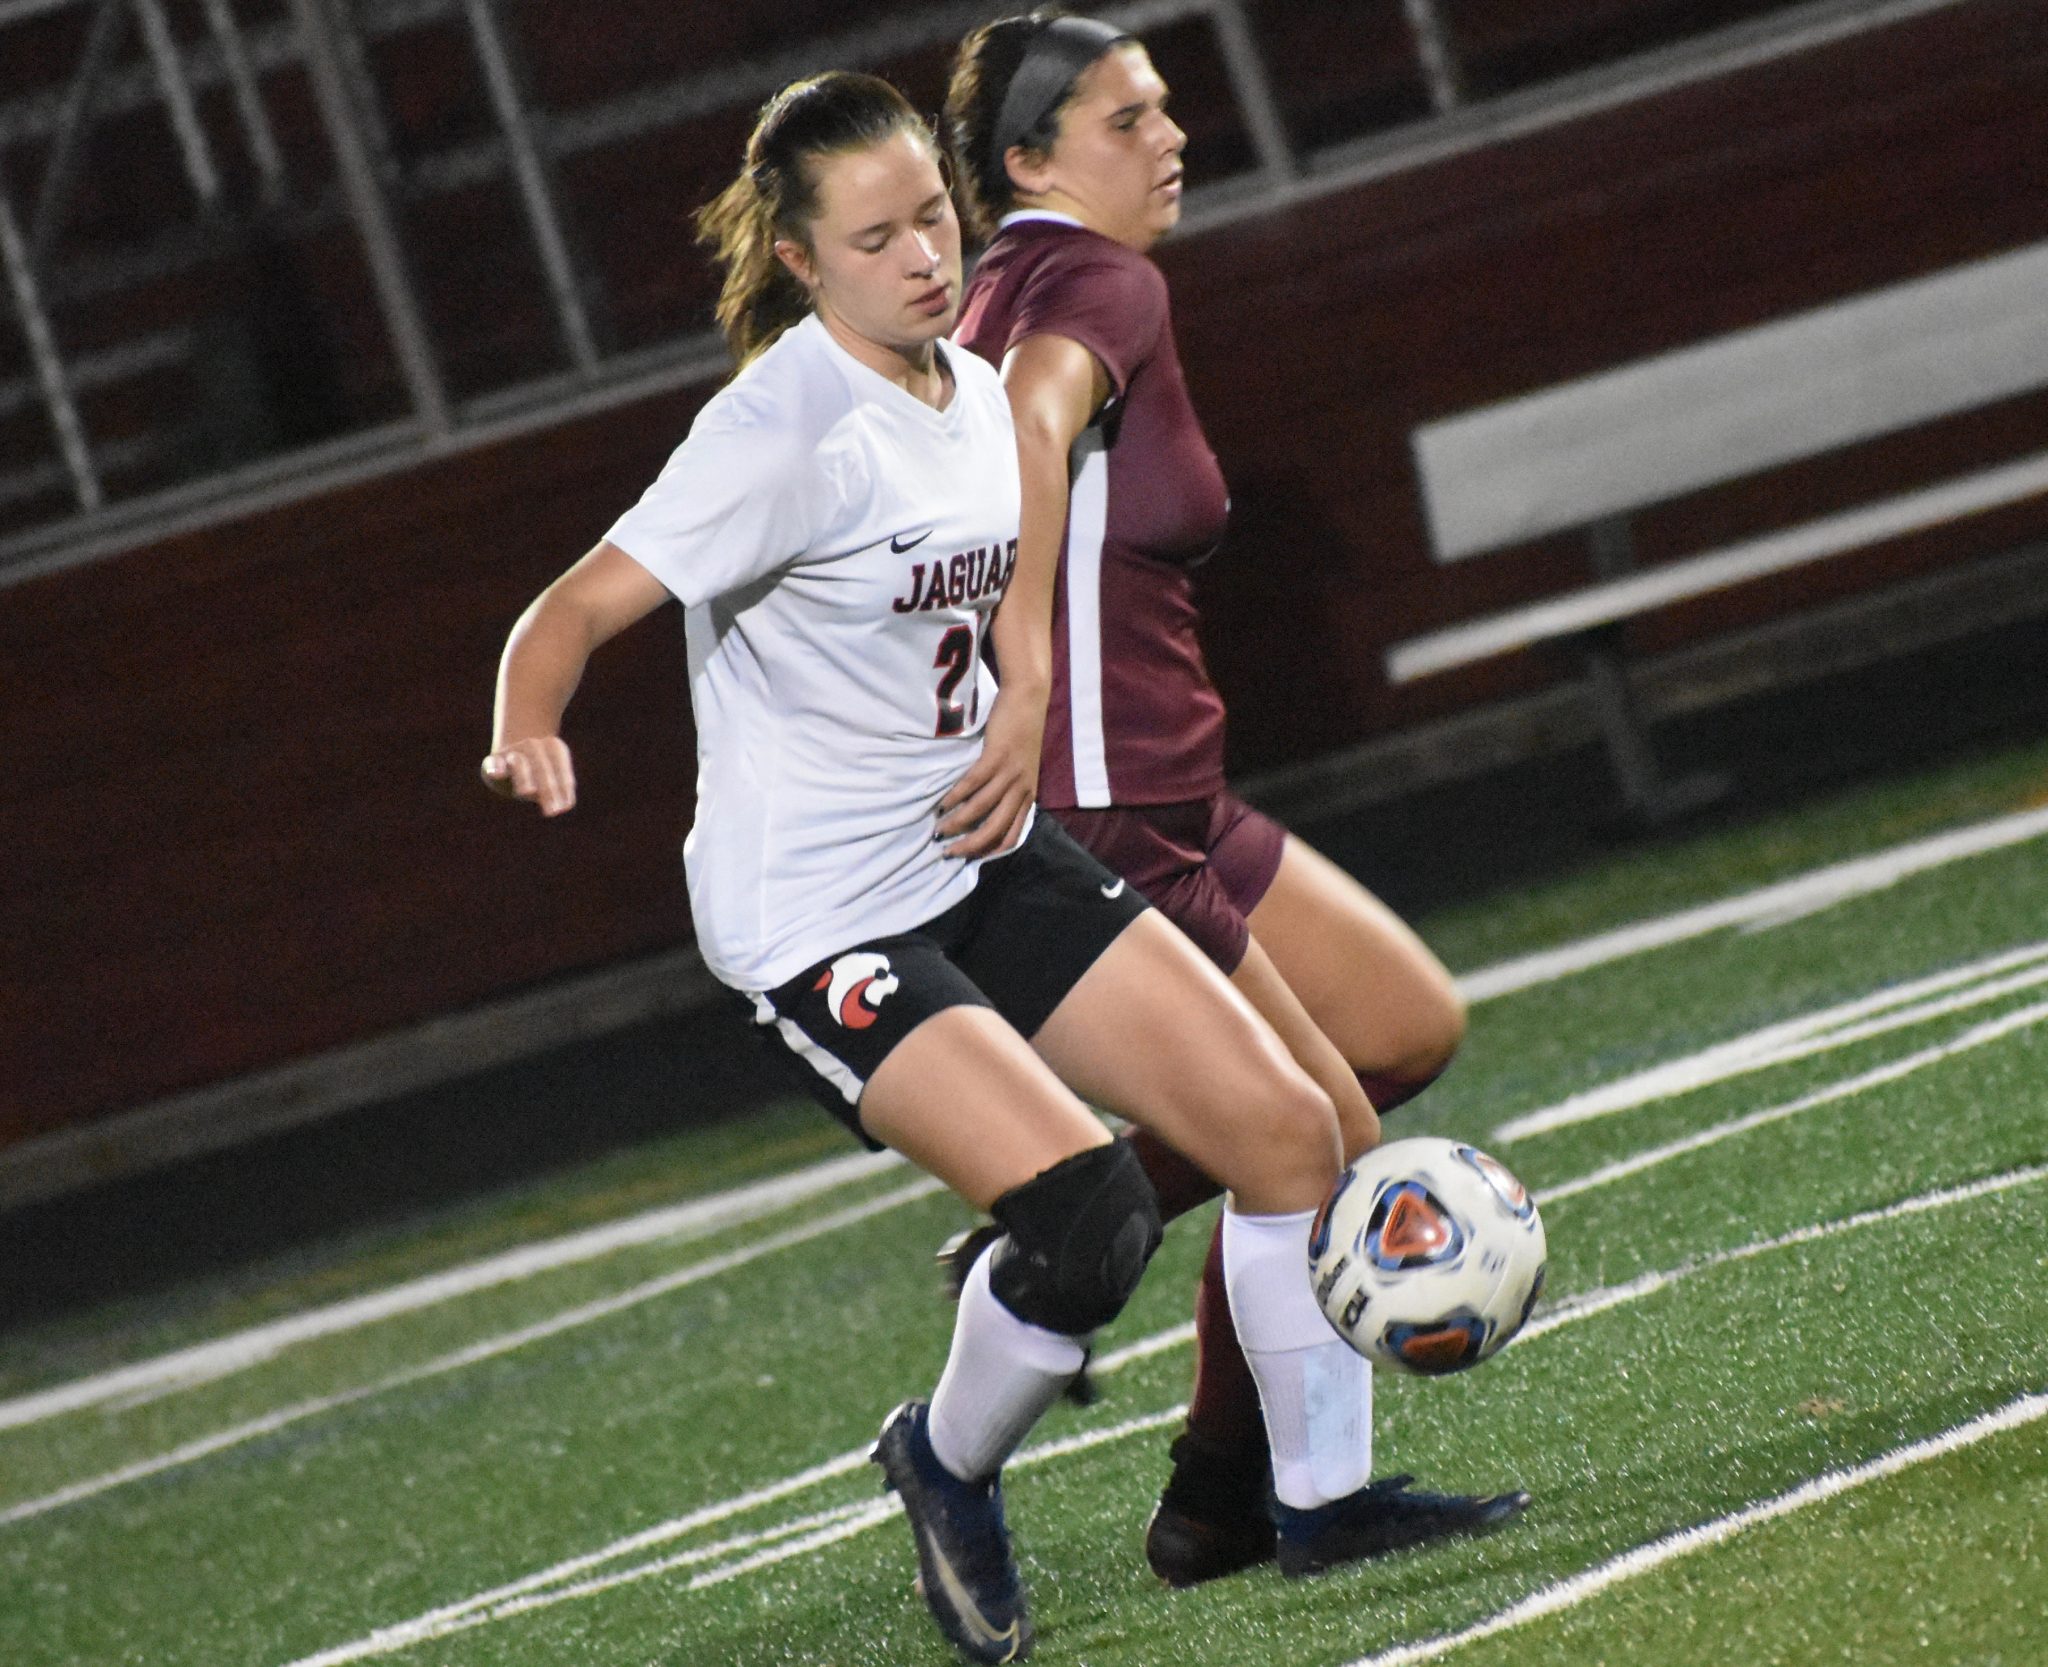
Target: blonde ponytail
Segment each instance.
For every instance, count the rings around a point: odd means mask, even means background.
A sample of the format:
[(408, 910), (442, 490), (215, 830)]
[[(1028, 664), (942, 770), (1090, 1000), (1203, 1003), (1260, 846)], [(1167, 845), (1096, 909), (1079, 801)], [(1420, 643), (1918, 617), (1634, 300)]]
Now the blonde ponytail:
[(815, 163), (823, 157), (867, 148), (910, 130), (936, 152), (936, 141), (925, 122), (892, 85), (873, 76), (835, 71), (790, 84), (764, 105), (748, 143), (744, 167), (728, 187), (696, 215), (698, 242), (710, 247), (724, 274), (715, 314), (737, 365), (744, 366), (811, 311), (810, 295), (774, 251), (779, 238), (810, 248), (809, 225), (819, 211)]
[(770, 202), (763, 196), (751, 170), (745, 170), (696, 216), (699, 242), (710, 247), (724, 275), (715, 315), (737, 366), (744, 366), (806, 315), (810, 307), (809, 295), (773, 250), (778, 235)]

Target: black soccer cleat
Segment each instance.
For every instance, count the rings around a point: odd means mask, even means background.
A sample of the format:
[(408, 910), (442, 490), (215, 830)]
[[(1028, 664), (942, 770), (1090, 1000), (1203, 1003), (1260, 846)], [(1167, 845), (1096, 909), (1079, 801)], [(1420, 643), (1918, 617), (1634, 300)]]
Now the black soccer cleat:
[(1170, 1447), (1174, 1468), (1147, 1525), (1144, 1546), (1147, 1562), (1155, 1574), (1170, 1587), (1187, 1588), (1269, 1562), (1275, 1557), (1276, 1530), (1268, 1506), (1270, 1477), (1263, 1444), (1251, 1450), (1226, 1446), (1187, 1429)]
[(1277, 1559), (1282, 1573), (1292, 1579), (1316, 1575), (1336, 1566), (1451, 1537), (1486, 1532), (1519, 1514), (1531, 1501), (1523, 1490), (1485, 1496), (1441, 1495), (1409, 1491), (1412, 1476), (1401, 1475), (1377, 1480), (1342, 1499), (1308, 1511), (1276, 1503)]
[[(969, 1270), (980, 1256), (1005, 1234), (995, 1223), (984, 1223), (955, 1234), (946, 1240), (936, 1253), (945, 1299), (958, 1303)], [(1061, 1391), (1065, 1399), (1079, 1407), (1092, 1406), (1100, 1397), (1100, 1391), (1089, 1369), (1088, 1359), (1084, 1355), (1083, 1365)]]
[(1023, 1587), (1011, 1550), (998, 1474), (974, 1483), (955, 1478), (937, 1458), (928, 1436), (928, 1402), (913, 1399), (896, 1408), (885, 1423), (870, 1456), (883, 1469), (885, 1488), (897, 1492), (912, 1526), (920, 1570), (918, 1586), (942, 1632), (971, 1661), (992, 1664), (1024, 1660), (1034, 1641)]

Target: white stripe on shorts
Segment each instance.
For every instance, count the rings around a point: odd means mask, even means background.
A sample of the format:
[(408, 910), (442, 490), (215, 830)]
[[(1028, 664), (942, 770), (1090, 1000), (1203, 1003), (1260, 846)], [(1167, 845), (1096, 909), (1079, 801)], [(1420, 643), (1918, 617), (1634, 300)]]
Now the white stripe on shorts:
[(811, 1040), (793, 1021), (778, 1014), (765, 995), (756, 993), (754, 997), (756, 1023), (765, 1025), (773, 1023), (791, 1050), (841, 1093), (849, 1105), (857, 1105), (865, 1083), (846, 1064)]

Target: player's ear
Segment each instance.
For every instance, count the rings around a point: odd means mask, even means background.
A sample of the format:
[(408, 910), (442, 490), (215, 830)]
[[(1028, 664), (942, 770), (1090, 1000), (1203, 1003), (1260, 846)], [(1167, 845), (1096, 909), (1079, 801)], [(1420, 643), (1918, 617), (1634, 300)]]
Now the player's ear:
[(773, 252), (807, 292), (816, 288), (816, 274), (810, 251), (802, 244), (792, 239), (777, 239), (773, 245)]
[(1050, 149), (1041, 150), (1018, 143), (1008, 148), (1004, 154), (1004, 165), (1012, 185), (1019, 197), (1038, 197), (1051, 188), (1053, 181)]

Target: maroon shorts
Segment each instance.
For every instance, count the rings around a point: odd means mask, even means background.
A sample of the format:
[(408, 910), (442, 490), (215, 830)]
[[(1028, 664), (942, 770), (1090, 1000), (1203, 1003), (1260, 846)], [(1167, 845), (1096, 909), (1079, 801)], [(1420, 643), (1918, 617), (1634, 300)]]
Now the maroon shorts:
[(1111, 871), (1124, 876), (1225, 972), (1234, 973), (1249, 946), (1248, 916), (1268, 890), (1278, 870), (1287, 833), (1282, 826), (1226, 791), (1204, 801), (1054, 811), (1074, 839)]

